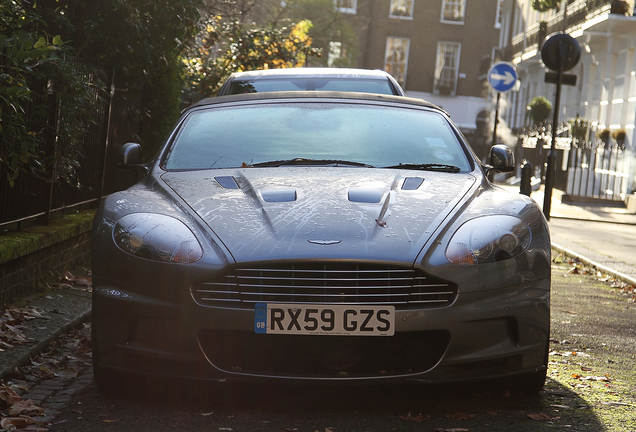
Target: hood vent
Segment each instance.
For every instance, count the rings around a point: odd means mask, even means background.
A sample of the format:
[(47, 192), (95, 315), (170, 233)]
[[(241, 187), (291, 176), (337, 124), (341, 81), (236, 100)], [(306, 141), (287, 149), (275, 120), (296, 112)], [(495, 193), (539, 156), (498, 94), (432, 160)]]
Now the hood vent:
[(294, 202), (297, 198), (297, 194), (295, 189), (291, 188), (277, 188), (273, 189), (265, 189), (260, 191), (262, 198), (265, 202)]
[(239, 187), (235, 180), (232, 176), (216, 176), (218, 177), (214, 177), (214, 178), (223, 188), (228, 189), (239, 189)]
[(407, 177), (404, 182), (402, 186), (402, 190), (415, 190), (419, 188), (423, 182), (425, 178), (417, 177)]
[(364, 203), (379, 203), (384, 195), (384, 191), (380, 189), (366, 188), (358, 188), (354, 189), (350, 189), (348, 193), (348, 197), (349, 201), (353, 202)]

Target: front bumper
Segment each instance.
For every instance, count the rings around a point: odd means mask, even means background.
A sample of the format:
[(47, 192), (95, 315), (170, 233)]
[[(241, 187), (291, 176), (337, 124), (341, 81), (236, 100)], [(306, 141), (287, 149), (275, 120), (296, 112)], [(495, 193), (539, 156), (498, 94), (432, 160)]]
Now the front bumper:
[(152, 375), (209, 380), (257, 380), (262, 379), (330, 381), (416, 381), (435, 382), (483, 379), (515, 375), (544, 368), (549, 334), (549, 278), (502, 289), (460, 294), (451, 306), (434, 309), (396, 311), (395, 336), (303, 336), (255, 334), (254, 329), (254, 310), (199, 306), (187, 291), (182, 293), (171, 302), (153, 299), (128, 292), (118, 287), (101, 284), (94, 288), (93, 297), (94, 342), (99, 350), (100, 368)]

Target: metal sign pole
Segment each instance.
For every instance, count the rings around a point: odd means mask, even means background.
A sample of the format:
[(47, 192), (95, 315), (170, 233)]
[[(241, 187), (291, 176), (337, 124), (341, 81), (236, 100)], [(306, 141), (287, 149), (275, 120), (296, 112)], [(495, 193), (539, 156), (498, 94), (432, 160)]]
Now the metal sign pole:
[(494, 126), (493, 134), (492, 143), (493, 146), (497, 144), (496, 139), (497, 141), (497, 133), (498, 117), (500, 101), (501, 92), (497, 92), (496, 109), (495, 111)]
[(553, 117), (551, 149), (548, 156), (544, 194), (543, 212), (547, 220), (550, 220), (551, 203), (554, 184), (554, 180), (556, 175), (556, 161), (557, 157), (556, 150), (557, 128), (559, 115), (559, 110), (562, 84), (563, 68), (559, 67), (557, 78), (557, 83)]

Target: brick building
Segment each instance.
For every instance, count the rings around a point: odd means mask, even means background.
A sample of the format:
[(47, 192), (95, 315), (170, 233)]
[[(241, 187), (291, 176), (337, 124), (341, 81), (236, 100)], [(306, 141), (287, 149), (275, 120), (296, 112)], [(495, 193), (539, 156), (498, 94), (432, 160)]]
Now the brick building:
[[(488, 70), (500, 44), (503, 0), (335, 0), (342, 14), (347, 16), (357, 33), (357, 43), (351, 66), (373, 69), (383, 69), (391, 73), (404, 88), (408, 96), (422, 98), (440, 106), (447, 111), (469, 138), (479, 154), (488, 133), (486, 125), (481, 121), (493, 111), (490, 89), (486, 79)], [(343, 55), (348, 51), (337, 45), (332, 47), (330, 55)]]

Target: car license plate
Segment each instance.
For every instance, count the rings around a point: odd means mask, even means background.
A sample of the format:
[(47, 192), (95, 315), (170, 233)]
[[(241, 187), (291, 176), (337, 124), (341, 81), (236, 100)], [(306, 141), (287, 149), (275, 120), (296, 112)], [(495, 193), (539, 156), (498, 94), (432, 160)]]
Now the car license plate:
[(349, 335), (390, 336), (394, 335), (395, 315), (395, 306), (345, 305), (313, 305), (258, 303), (255, 306), (255, 319), (254, 328), (256, 333), (277, 334), (324, 335)]

